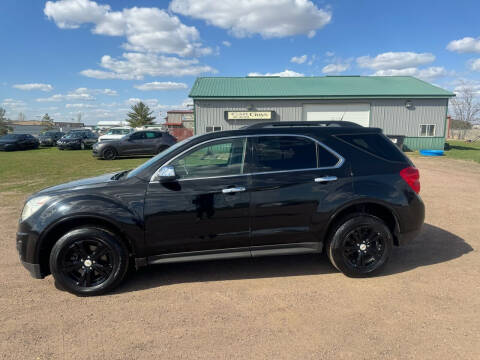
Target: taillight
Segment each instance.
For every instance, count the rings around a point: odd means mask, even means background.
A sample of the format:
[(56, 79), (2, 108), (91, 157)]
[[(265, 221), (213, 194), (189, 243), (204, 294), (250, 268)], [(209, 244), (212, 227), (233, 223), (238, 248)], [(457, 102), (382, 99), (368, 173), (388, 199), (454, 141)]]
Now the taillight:
[(405, 168), (400, 171), (400, 175), (404, 180), (416, 193), (420, 193), (420, 177), (418, 169), (414, 167), (409, 167)]

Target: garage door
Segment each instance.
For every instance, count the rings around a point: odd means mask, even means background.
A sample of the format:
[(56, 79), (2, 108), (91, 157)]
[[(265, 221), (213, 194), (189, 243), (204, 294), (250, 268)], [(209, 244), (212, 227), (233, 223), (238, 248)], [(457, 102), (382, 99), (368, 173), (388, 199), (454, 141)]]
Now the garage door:
[(369, 127), (370, 111), (370, 104), (358, 103), (353, 103), (349, 104), (304, 104), (303, 111), (304, 120), (311, 121), (317, 121), (340, 120), (353, 122), (365, 127)]

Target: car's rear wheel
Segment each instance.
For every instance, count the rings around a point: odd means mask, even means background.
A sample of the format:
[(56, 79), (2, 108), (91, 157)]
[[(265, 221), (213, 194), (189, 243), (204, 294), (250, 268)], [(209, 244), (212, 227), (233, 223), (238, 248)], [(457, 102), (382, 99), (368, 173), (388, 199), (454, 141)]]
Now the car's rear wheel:
[(108, 147), (103, 150), (102, 155), (103, 159), (108, 160), (113, 160), (117, 157), (117, 153), (115, 149), (111, 147)]
[(158, 154), (162, 152), (168, 148), (168, 146), (164, 145), (160, 146), (157, 148), (157, 150), (156, 154)]
[(389, 229), (383, 221), (377, 217), (369, 214), (354, 214), (344, 219), (337, 224), (331, 238), (327, 244), (327, 254), (332, 264), (339, 270), (348, 276), (355, 277), (371, 275), (379, 270), (387, 261), (391, 253), (393, 246), (393, 238)]
[(52, 249), (50, 256), (50, 269), (56, 283), (66, 290), (76, 295), (87, 296), (99, 295), (113, 289), (123, 280), (128, 268), (128, 251), (123, 242), (117, 240), (114, 234), (107, 230), (90, 226), (87, 226), (70, 231), (59, 239)]

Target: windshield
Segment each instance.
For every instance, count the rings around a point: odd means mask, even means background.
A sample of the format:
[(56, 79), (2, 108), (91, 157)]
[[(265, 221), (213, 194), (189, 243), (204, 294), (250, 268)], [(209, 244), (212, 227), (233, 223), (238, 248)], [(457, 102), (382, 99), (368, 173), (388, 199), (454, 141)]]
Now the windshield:
[(52, 131), (48, 131), (43, 133), (42, 132), (42, 136), (53, 136), (57, 133)]
[(105, 134), (108, 135), (120, 135), (129, 134), (130, 132), (130, 130), (128, 129), (111, 129)]
[(201, 135), (197, 135), (183, 140), (170, 147), (144, 163), (130, 172), (127, 177), (128, 178), (134, 177), (145, 169), (149, 168), (148, 167), (161, 159), (185, 144), (196, 138)]
[(20, 138), (20, 135), (16, 134), (8, 134), (2, 137), (1, 138), (1, 139), (10, 140), (16, 139)]
[(68, 134), (64, 137), (67, 139), (83, 138), (84, 134), (85, 133), (79, 132), (72, 132)]

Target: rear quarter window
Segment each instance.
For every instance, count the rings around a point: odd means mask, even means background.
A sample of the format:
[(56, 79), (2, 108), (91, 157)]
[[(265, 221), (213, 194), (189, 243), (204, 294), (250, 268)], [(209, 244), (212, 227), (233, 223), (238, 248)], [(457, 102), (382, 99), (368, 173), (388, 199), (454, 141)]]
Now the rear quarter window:
[(390, 161), (403, 162), (407, 161), (405, 155), (386, 137), (380, 134), (350, 134), (346, 135), (336, 135), (337, 138), (359, 149), (369, 153), (386, 160)]

